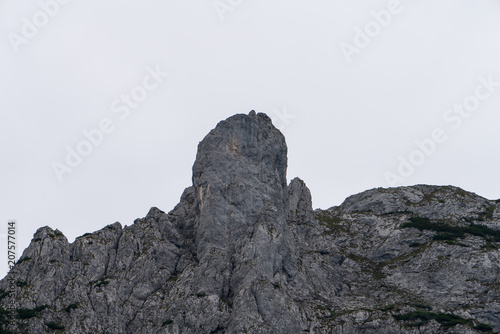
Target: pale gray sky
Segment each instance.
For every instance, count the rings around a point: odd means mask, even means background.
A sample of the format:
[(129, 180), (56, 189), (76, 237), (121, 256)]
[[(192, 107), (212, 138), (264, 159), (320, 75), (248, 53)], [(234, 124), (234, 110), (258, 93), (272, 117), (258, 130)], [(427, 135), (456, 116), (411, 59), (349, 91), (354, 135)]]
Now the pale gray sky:
[[(0, 246), (5, 250), (8, 219), (17, 219), (19, 256), (38, 227), (46, 225), (59, 229), (70, 239), (117, 221), (130, 226), (135, 218), (143, 217), (153, 205), (167, 212), (175, 206), (184, 188), (191, 184), (191, 170), (198, 142), (220, 121), (236, 113), (247, 113), (252, 109), (269, 114), (286, 135), (289, 149), (289, 179), (299, 175), (311, 189), (316, 209), (340, 204), (346, 196), (372, 188), (394, 185), (387, 178), (400, 181), (396, 185), (428, 184), (455, 185), (492, 199), (500, 198), (499, 159), (500, 130), (500, 2), (496, 0), (388, 1), (253, 1), (235, 0), (175, 1), (85, 0), (55, 0), (25, 1), (5, 0), (0, 3), (0, 118)], [(76, 168), (66, 165), (67, 149), (90, 153), (80, 161), (70, 160)], [(107, 131), (102, 138), (93, 131), (95, 145), (85, 141), (84, 132), (100, 127)], [(7, 251), (0, 258), (0, 277), (6, 273)], [(59, 179), (53, 168), (55, 162), (59, 169)]]

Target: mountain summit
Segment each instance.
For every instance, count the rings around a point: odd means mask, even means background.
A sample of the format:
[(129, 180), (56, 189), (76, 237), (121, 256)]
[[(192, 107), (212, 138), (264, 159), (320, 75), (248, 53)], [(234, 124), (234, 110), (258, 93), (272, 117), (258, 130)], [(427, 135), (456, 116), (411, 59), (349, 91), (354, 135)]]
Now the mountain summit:
[[(185, 190), (178, 205), (169, 214), (154, 208), (143, 218), (124, 228), (119, 222), (79, 237), (71, 245), (62, 232), (46, 227), (40, 228), (14, 268), (0, 283), (0, 333), (351, 333), (469, 333), (500, 332), (500, 229), (500, 207), (498, 201), (491, 201), (456, 187), (419, 186), (371, 190), (349, 197), (341, 206), (313, 211), (310, 191), (301, 179), (286, 180), (287, 150), (285, 139), (266, 114), (251, 112), (247, 115), (239, 114), (219, 123), (200, 143), (193, 169), (192, 185)], [(10, 313), (6, 311), (13, 300), (16, 308)]]

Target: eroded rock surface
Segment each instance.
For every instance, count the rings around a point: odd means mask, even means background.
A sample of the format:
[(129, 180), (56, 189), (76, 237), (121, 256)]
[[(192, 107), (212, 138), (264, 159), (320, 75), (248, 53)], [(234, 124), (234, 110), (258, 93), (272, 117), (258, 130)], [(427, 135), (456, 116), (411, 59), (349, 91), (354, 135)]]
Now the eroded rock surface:
[(287, 150), (284, 138), (265, 114), (252, 112), (248, 115), (236, 115), (220, 123), (200, 142), (193, 170), (193, 184), (185, 190), (178, 205), (169, 214), (154, 208), (143, 218), (124, 228), (118, 223), (79, 237), (71, 245), (60, 231), (45, 227), (39, 228), (15, 268), (17, 305), (10, 321), (4, 311), (12, 297), (8, 292), (11, 272), (0, 283), (0, 333), (18, 333), (388, 333), (469, 333), (500, 332), (500, 231), (500, 204), (455, 187), (419, 186), (371, 190), (349, 197), (341, 206), (313, 211), (310, 191), (301, 179), (286, 182)]

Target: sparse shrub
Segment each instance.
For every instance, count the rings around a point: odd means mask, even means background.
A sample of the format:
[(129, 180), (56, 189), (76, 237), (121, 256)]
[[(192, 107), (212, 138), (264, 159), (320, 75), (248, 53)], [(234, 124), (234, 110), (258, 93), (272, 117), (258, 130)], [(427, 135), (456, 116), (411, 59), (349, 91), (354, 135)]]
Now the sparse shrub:
[(95, 284), (95, 288), (96, 286), (97, 288), (102, 286), (105, 285), (109, 284), (110, 282), (106, 280), (103, 279), (101, 280)]
[(455, 240), (456, 236), (456, 235), (449, 233), (439, 233), (433, 236), (433, 240), (442, 240), (451, 241)]
[(10, 322), (7, 317), (8, 316), (10, 315), (10, 312), (0, 307), (0, 334), (15, 334), (15, 333), (9, 330), (4, 328), (5, 325), (6, 327), (9, 323)]
[(389, 305), (388, 305), (384, 307), (379, 308), (379, 310), (383, 312), (387, 312), (391, 311), (395, 309), (395, 305), (393, 304)]
[(22, 319), (27, 319), (32, 318), (37, 316), (37, 313), (34, 311), (36, 310), (30, 309), (21, 308), (16, 310), (17, 314), (17, 318)]
[(410, 222), (419, 226), (414, 226), (418, 228), (420, 227), (425, 228), (429, 226), (432, 226), (432, 224), (429, 218), (423, 217), (412, 217), (408, 220), (410, 220)]
[(342, 222), (342, 219), (339, 217), (333, 216), (335, 217), (331, 217), (324, 215), (317, 215), (316, 218), (317, 219), (321, 222), (329, 224), (338, 224)]
[(18, 265), (23, 262), (26, 261), (31, 260), (31, 257), (27, 256), (26, 257), (19, 259), (16, 264)]
[(500, 230), (496, 230), (483, 225), (475, 224), (472, 223), (468, 226), (453, 226), (440, 222), (431, 222), (430, 219), (422, 217), (412, 217), (409, 222), (401, 225), (402, 228), (416, 228), (420, 230), (429, 230), (439, 232), (432, 238), (435, 240), (454, 240), (458, 238), (464, 238), (465, 234), (469, 234), (481, 237), (485, 239), (491, 239), (497, 242), (500, 242)]
[(47, 308), (49, 306), (47, 305), (40, 305), (42, 306), (35, 307), (33, 310), (36, 312), (40, 312)]
[(458, 324), (462, 324), (466, 325), (469, 321), (459, 316), (453, 314), (437, 313), (435, 315), (435, 320), (439, 322), (442, 326), (447, 327), (452, 327)]
[(21, 287), (25, 287), (29, 284), (27, 282), (23, 281), (17, 281), (16, 284), (16, 286)]
[(88, 236), (91, 236), (93, 234), (91, 233), (87, 233), (83, 234), (83, 235), (76, 238), (77, 239), (84, 238)]
[(442, 327), (449, 328), (455, 326), (459, 324), (465, 325), (472, 328), (487, 332), (492, 330), (491, 326), (481, 323), (475, 326), (474, 327), (474, 322), (470, 319), (465, 319), (459, 316), (453, 314), (447, 313), (443, 313), (439, 312), (437, 313), (425, 311), (414, 311), (409, 313), (398, 315), (392, 315), (396, 320), (405, 321), (415, 321), (406, 325), (411, 326), (416, 326), (416, 327), (427, 324), (431, 320), (436, 320)]
[(433, 308), (429, 306), (424, 304), (418, 303), (413, 303), (415, 304), (411, 304), (415, 307), (421, 309), (431, 310)]
[(165, 320), (162, 324), (162, 327), (168, 325), (172, 324), (173, 322), (173, 320), (169, 319)]
[(52, 321), (52, 322), (45, 323), (45, 325), (51, 329), (56, 330), (64, 330), (65, 328), (65, 327), (57, 323)]
[(2, 333), (1, 330), (3, 325), (7, 325), (9, 322), (7, 318), (5, 317), (8, 315), (10, 315), (10, 312), (6, 310), (1, 307), (0, 308), (0, 333)]
[(483, 212), (479, 213), (478, 218), (479, 221), (483, 221), (487, 219), (492, 219), (496, 206), (494, 205), (487, 207)]
[(469, 224), (471, 225), (465, 229), (468, 229), (464, 232), (468, 233), (485, 238), (490, 237), (496, 241), (496, 242), (500, 242), (500, 230), (496, 230), (483, 225), (473, 224)]
[(17, 318), (22, 319), (27, 319), (35, 317), (37, 317), (39, 312), (43, 311), (44, 309), (48, 307), (48, 305), (43, 305), (36, 307), (33, 309), (22, 308), (16, 309), (17, 317)]
[(487, 324), (481, 323), (477, 325), (472, 328), (478, 330), (480, 331), (483, 332), (493, 332), (493, 327)]
[(433, 319), (433, 313), (421, 311), (415, 311), (413, 312), (412, 312), (400, 315), (393, 315), (393, 316), (396, 320), (403, 321), (411, 321), (420, 320), (417, 322), (409, 324), (411, 326), (420, 326), (426, 324), (431, 320)]
[(65, 312), (70, 313), (72, 309), (74, 309), (78, 308), (78, 304), (77, 303), (73, 303), (69, 305), (64, 308)]
[(178, 276), (177, 274), (172, 274), (168, 280), (166, 281), (169, 282), (173, 282), (177, 281), (179, 277)]
[(342, 218), (335, 216), (330, 217), (326, 215), (322, 214), (320, 214), (316, 216), (316, 218), (321, 224), (328, 228), (327, 234), (333, 234), (339, 232), (348, 232), (347, 228), (346, 227), (342, 225)]

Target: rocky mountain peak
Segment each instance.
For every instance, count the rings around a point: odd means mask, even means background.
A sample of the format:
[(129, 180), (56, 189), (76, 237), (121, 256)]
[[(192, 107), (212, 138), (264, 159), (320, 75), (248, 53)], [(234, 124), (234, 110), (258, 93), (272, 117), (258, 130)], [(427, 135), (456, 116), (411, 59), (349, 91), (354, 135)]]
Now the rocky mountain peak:
[[(197, 156), (193, 168), (193, 189), (195, 196), (194, 206), (197, 212), (194, 224), (195, 253), (199, 264), (195, 274), (198, 278), (198, 289), (204, 293), (213, 294), (231, 301), (235, 308), (240, 309), (243, 314), (254, 314), (259, 317), (258, 306), (253, 303), (249, 304), (244, 301), (252, 298), (263, 301), (270, 298), (283, 299), (281, 291), (267, 288), (259, 289), (251, 287), (256, 280), (267, 281), (283, 280), (295, 270), (290, 259), (292, 251), (289, 244), (291, 236), (286, 224), (286, 212), (288, 191), (286, 183), (287, 149), (284, 137), (272, 124), (271, 119), (262, 113), (247, 115), (236, 115), (220, 123), (199, 143)], [(276, 310), (263, 308), (260, 312), (269, 313), (268, 317), (280, 314), (287, 313), (286, 309)], [(241, 322), (235, 321), (235, 328), (239, 327)]]
[[(267, 115), (253, 111), (246, 115), (235, 115), (220, 123), (200, 142), (193, 169), (192, 185), (183, 192), (179, 204), (168, 214), (156, 207), (129, 226), (114, 223), (92, 233), (86, 233), (70, 244), (62, 232), (46, 226), (40, 228), (14, 268), (0, 283), (0, 333), (207, 333), (215, 334), (230, 333), (469, 333), (500, 332), (500, 202), (486, 199), (456, 187), (420, 185), (409, 187), (370, 190), (348, 197), (342, 205), (313, 211), (311, 194), (304, 181), (296, 178), (286, 185), (287, 147), (283, 135), (275, 128)], [(6, 310), (13, 301), (15, 308), (11, 313)]]
[(228, 184), (240, 181), (244, 183), (246, 179), (251, 179), (277, 187), (283, 192), (286, 186), (287, 150), (284, 136), (273, 125), (271, 120), (265, 113), (255, 113), (247, 115), (239, 114), (231, 117), (221, 122), (200, 142), (195, 162), (193, 168), (193, 184), (199, 191), (203, 191), (203, 187), (216, 186), (217, 181)]

